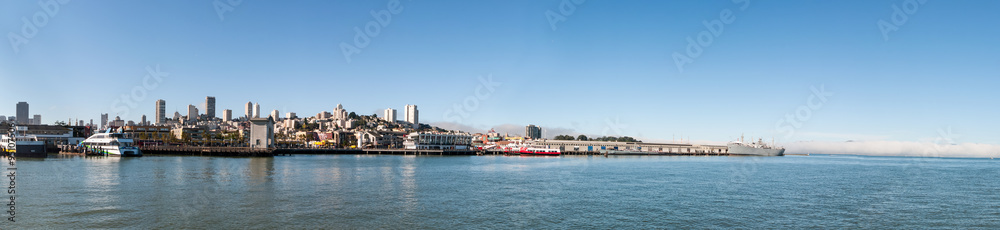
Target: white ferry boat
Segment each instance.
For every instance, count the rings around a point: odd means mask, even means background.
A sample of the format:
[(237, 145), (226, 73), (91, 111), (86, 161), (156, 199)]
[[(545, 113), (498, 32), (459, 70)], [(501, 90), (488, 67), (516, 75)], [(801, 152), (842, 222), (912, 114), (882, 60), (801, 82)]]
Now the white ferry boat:
[(39, 141), (36, 136), (30, 135), (22, 135), (17, 132), (20, 131), (26, 131), (25, 127), (18, 127), (11, 130), (11, 132), (5, 135), (0, 135), (0, 150), (5, 154), (12, 154), (16, 157), (29, 157), (44, 158), (48, 155), (45, 143), (43, 141)]
[(109, 132), (95, 134), (90, 137), (81, 143), (80, 145), (86, 148), (90, 151), (111, 156), (142, 156), (141, 152), (133, 143), (133, 139), (125, 138), (123, 133), (110, 133), (110, 129)]

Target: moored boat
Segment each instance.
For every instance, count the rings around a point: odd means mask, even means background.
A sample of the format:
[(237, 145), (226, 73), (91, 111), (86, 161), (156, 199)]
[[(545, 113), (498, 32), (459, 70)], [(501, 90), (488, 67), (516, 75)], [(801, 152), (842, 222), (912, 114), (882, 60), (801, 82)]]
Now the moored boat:
[(111, 133), (110, 130), (108, 132), (95, 134), (84, 141), (80, 143), (81, 146), (87, 148), (89, 151), (110, 156), (142, 156), (141, 150), (134, 146), (133, 140), (125, 137), (123, 133)]
[(15, 157), (44, 158), (48, 156), (48, 154), (45, 143), (38, 140), (34, 135), (22, 135), (17, 131), (25, 131), (23, 127), (18, 127), (13, 129), (6, 135), (0, 135), (0, 150), (6, 154), (11, 154)]

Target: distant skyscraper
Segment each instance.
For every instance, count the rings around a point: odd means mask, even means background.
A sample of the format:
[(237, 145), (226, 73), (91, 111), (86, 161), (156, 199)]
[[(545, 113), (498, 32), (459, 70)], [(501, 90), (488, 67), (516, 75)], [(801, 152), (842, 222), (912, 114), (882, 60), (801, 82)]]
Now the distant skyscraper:
[(253, 118), (254, 114), (253, 113), (253, 108), (254, 104), (252, 102), (248, 102), (245, 107), (245, 118), (250, 119), (248, 118)]
[(40, 125), (42, 124), (41, 119), (41, 115), (37, 115), (37, 114), (33, 116), (33, 123), (31, 124), (36, 125)]
[(384, 111), (384, 115), (383, 119), (389, 122), (395, 122), (397, 117), (397, 111), (394, 109), (388, 108)]
[(196, 121), (198, 120), (197, 118), (199, 114), (197, 107), (193, 105), (189, 105), (188, 108), (188, 120), (192, 121)]
[(223, 110), (223, 121), (224, 121), (228, 122), (232, 120), (232, 110), (226, 109), (227, 110)]
[(525, 129), (525, 137), (527, 137), (533, 139), (541, 139), (541, 134), (542, 130), (540, 127), (533, 125), (527, 125)]
[(288, 112), (290, 113), (286, 113), (286, 119), (295, 119), (296, 117), (296, 113), (292, 112)]
[(255, 103), (253, 109), (253, 118), (260, 118), (261, 114), (260, 106), (259, 103)]
[(166, 107), (166, 101), (161, 99), (156, 101), (155, 121), (156, 125), (165, 125), (166, 115), (165, 111)]
[(29, 110), (29, 106), (27, 102), (18, 102), (16, 106), (16, 123), (19, 124), (29, 124), (28, 120), (30, 119)]
[(210, 97), (206, 97), (206, 103), (205, 101), (206, 106), (205, 110), (206, 112), (206, 116), (210, 119), (215, 118), (216, 116), (216, 110), (215, 112), (216, 104), (216, 98), (214, 97), (208, 96)]
[(142, 115), (141, 117), (141, 121), (140, 125), (144, 125), (143, 126), (147, 125), (147, 119), (146, 115)]
[(101, 114), (101, 129), (107, 129), (108, 127), (108, 114)]
[(408, 103), (405, 107), (405, 121), (413, 124), (413, 129), (418, 129), (419, 127), (419, 112), (417, 108), (417, 105), (408, 105)]
[(273, 110), (270, 116), (271, 116), (272, 119), (276, 121), (279, 120), (279, 111), (277, 110)]

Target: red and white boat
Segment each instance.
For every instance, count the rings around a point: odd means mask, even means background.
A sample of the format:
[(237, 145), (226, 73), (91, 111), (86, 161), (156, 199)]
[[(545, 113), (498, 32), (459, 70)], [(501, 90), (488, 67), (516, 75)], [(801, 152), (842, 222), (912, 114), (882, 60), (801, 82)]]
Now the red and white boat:
[(562, 152), (558, 149), (544, 148), (526, 147), (522, 147), (517, 151), (520, 155), (524, 155), (547, 156), (560, 156)]

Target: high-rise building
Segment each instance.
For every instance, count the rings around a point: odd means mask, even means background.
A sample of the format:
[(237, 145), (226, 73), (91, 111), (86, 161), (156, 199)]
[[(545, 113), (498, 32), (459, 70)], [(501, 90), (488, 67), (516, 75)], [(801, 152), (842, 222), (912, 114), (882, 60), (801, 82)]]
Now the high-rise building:
[(419, 112), (417, 108), (417, 105), (411, 105), (407, 104), (405, 107), (405, 121), (410, 123), (412, 124), (414, 129), (418, 129), (419, 127)]
[(101, 129), (107, 129), (108, 127), (108, 114), (101, 114)]
[(165, 125), (166, 115), (165, 111), (166, 107), (166, 101), (161, 99), (156, 101), (155, 123), (158, 125)]
[(188, 108), (188, 120), (192, 121), (196, 121), (198, 120), (197, 118), (199, 114), (197, 107), (193, 105), (189, 105)]
[(270, 115), (273, 120), (278, 121), (279, 119), (279, 111), (277, 110), (273, 110), (271, 114), (272, 115)]
[(253, 118), (260, 118), (261, 114), (260, 106), (259, 103), (255, 103), (253, 109)]
[(16, 106), (16, 119), (17, 119), (16, 123), (19, 124), (29, 124), (28, 120), (30, 119), (29, 110), (29, 106), (27, 102), (18, 102)]
[(395, 122), (397, 117), (397, 111), (394, 109), (388, 108), (384, 111), (384, 115), (383, 119), (389, 122)]
[(216, 98), (214, 97), (208, 96), (210, 97), (206, 97), (205, 107), (206, 115), (209, 119), (215, 118), (216, 116), (215, 108), (216, 106)]
[(248, 102), (245, 107), (245, 118), (247, 119), (252, 118), (254, 117), (253, 110), (254, 105), (252, 102)]
[(287, 113), (286, 114), (286, 118), (289, 119), (295, 119), (297, 117), (296, 114), (297, 113), (291, 112)]
[(147, 119), (146, 115), (142, 115), (141, 118), (141, 123), (139, 123), (143, 126), (149, 125), (147, 123)]
[(41, 115), (36, 115), (38, 114), (34, 115), (33, 116), (33, 122), (30, 124), (36, 125), (40, 125), (42, 124), (41, 119)]
[(348, 112), (343, 108), (342, 104), (338, 104), (332, 112), (332, 118), (335, 120), (346, 120), (348, 117)]
[(527, 125), (525, 129), (525, 137), (533, 139), (541, 139), (541, 134), (542, 130), (540, 127), (533, 125)]
[(227, 110), (223, 110), (223, 121), (224, 121), (228, 122), (232, 120), (232, 110), (226, 109)]

